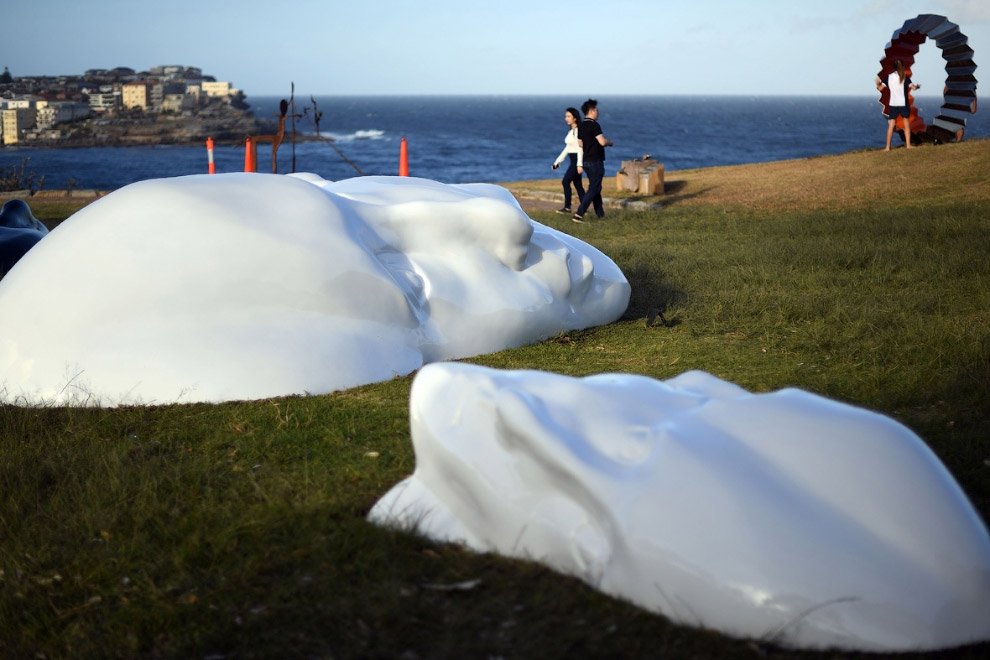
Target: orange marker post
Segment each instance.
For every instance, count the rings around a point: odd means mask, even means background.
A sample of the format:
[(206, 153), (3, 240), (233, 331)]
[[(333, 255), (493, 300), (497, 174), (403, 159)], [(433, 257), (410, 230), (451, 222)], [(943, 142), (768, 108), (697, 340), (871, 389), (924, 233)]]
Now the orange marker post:
[(407, 142), (405, 137), (401, 138), (400, 149), (399, 176), (409, 176)]
[(253, 146), (251, 138), (247, 136), (245, 143), (245, 149), (244, 172), (256, 172), (256, 166), (254, 156)]
[(215, 174), (214, 151), (214, 143), (212, 137), (208, 137), (206, 143), (208, 158), (208, 173), (212, 175)]

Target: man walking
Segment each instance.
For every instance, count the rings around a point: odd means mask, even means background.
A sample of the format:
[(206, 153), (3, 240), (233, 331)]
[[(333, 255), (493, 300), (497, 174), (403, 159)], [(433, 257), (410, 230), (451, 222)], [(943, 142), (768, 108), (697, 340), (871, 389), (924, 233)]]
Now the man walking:
[(579, 144), (584, 150), (583, 167), (578, 167), (578, 173), (587, 172), (588, 180), (588, 187), (572, 220), (579, 223), (583, 221), (583, 217), (589, 205), (593, 205), (596, 214), (599, 219), (604, 219), (604, 213), (601, 192), (604, 175), (605, 147), (612, 146), (613, 142), (605, 137), (597, 121), (599, 114), (596, 100), (589, 99), (580, 107), (585, 119), (578, 125), (578, 134)]

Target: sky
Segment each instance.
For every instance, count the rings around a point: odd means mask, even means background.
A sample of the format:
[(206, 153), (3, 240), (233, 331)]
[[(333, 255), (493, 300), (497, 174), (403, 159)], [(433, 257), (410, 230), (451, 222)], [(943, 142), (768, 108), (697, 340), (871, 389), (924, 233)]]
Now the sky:
[[(978, 80), (983, 70), (990, 79), (990, 0), (832, 0), (828, 3), (787, 0), (504, 0), (479, 4), (466, 0), (291, 0), (280, 2), (252, 0), (171, 0), (162, 3), (143, 0), (34, 0), (5, 7), (0, 62), (15, 76), (80, 74), (87, 69), (126, 66), (139, 71), (163, 64), (197, 66), (220, 81), (227, 80), (250, 96), (287, 95), (293, 82), (298, 95), (366, 95), (451, 94), (607, 96), (629, 94), (833, 95), (872, 95), (884, 48), (904, 22), (924, 13), (944, 15), (961, 27), (975, 53)], [(921, 48), (912, 78), (940, 92), (945, 73), (938, 46), (927, 41)]]

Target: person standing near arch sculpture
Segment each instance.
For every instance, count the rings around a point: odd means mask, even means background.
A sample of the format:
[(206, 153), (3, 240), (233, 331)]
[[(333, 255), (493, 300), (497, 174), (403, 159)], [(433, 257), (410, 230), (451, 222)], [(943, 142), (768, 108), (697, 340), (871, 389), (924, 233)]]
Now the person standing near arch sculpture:
[(889, 89), (889, 109), (885, 151), (889, 151), (897, 117), (902, 117), (904, 126), (904, 136), (906, 148), (912, 148), (911, 141), (910, 118), (910, 107), (908, 101), (909, 92), (920, 88), (920, 85), (913, 83), (910, 77), (906, 74), (903, 60), (899, 59), (894, 61), (895, 69), (888, 74), (886, 82), (877, 77), (875, 80), (878, 91), (882, 91), (885, 86)]

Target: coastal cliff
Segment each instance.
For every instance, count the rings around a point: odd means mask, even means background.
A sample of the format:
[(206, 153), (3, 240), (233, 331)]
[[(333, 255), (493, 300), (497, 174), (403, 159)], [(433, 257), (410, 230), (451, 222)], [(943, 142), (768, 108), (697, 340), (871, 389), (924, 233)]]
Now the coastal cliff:
[(173, 145), (198, 144), (212, 136), (215, 143), (232, 145), (242, 143), (247, 135), (273, 134), (277, 129), (277, 122), (273, 119), (259, 119), (248, 111), (224, 105), (210, 106), (209, 111), (185, 115), (146, 113), (123, 114), (110, 117), (93, 117), (62, 125), (62, 135), (57, 138), (39, 138), (18, 142), (19, 146), (56, 147), (63, 148), (101, 146)]

